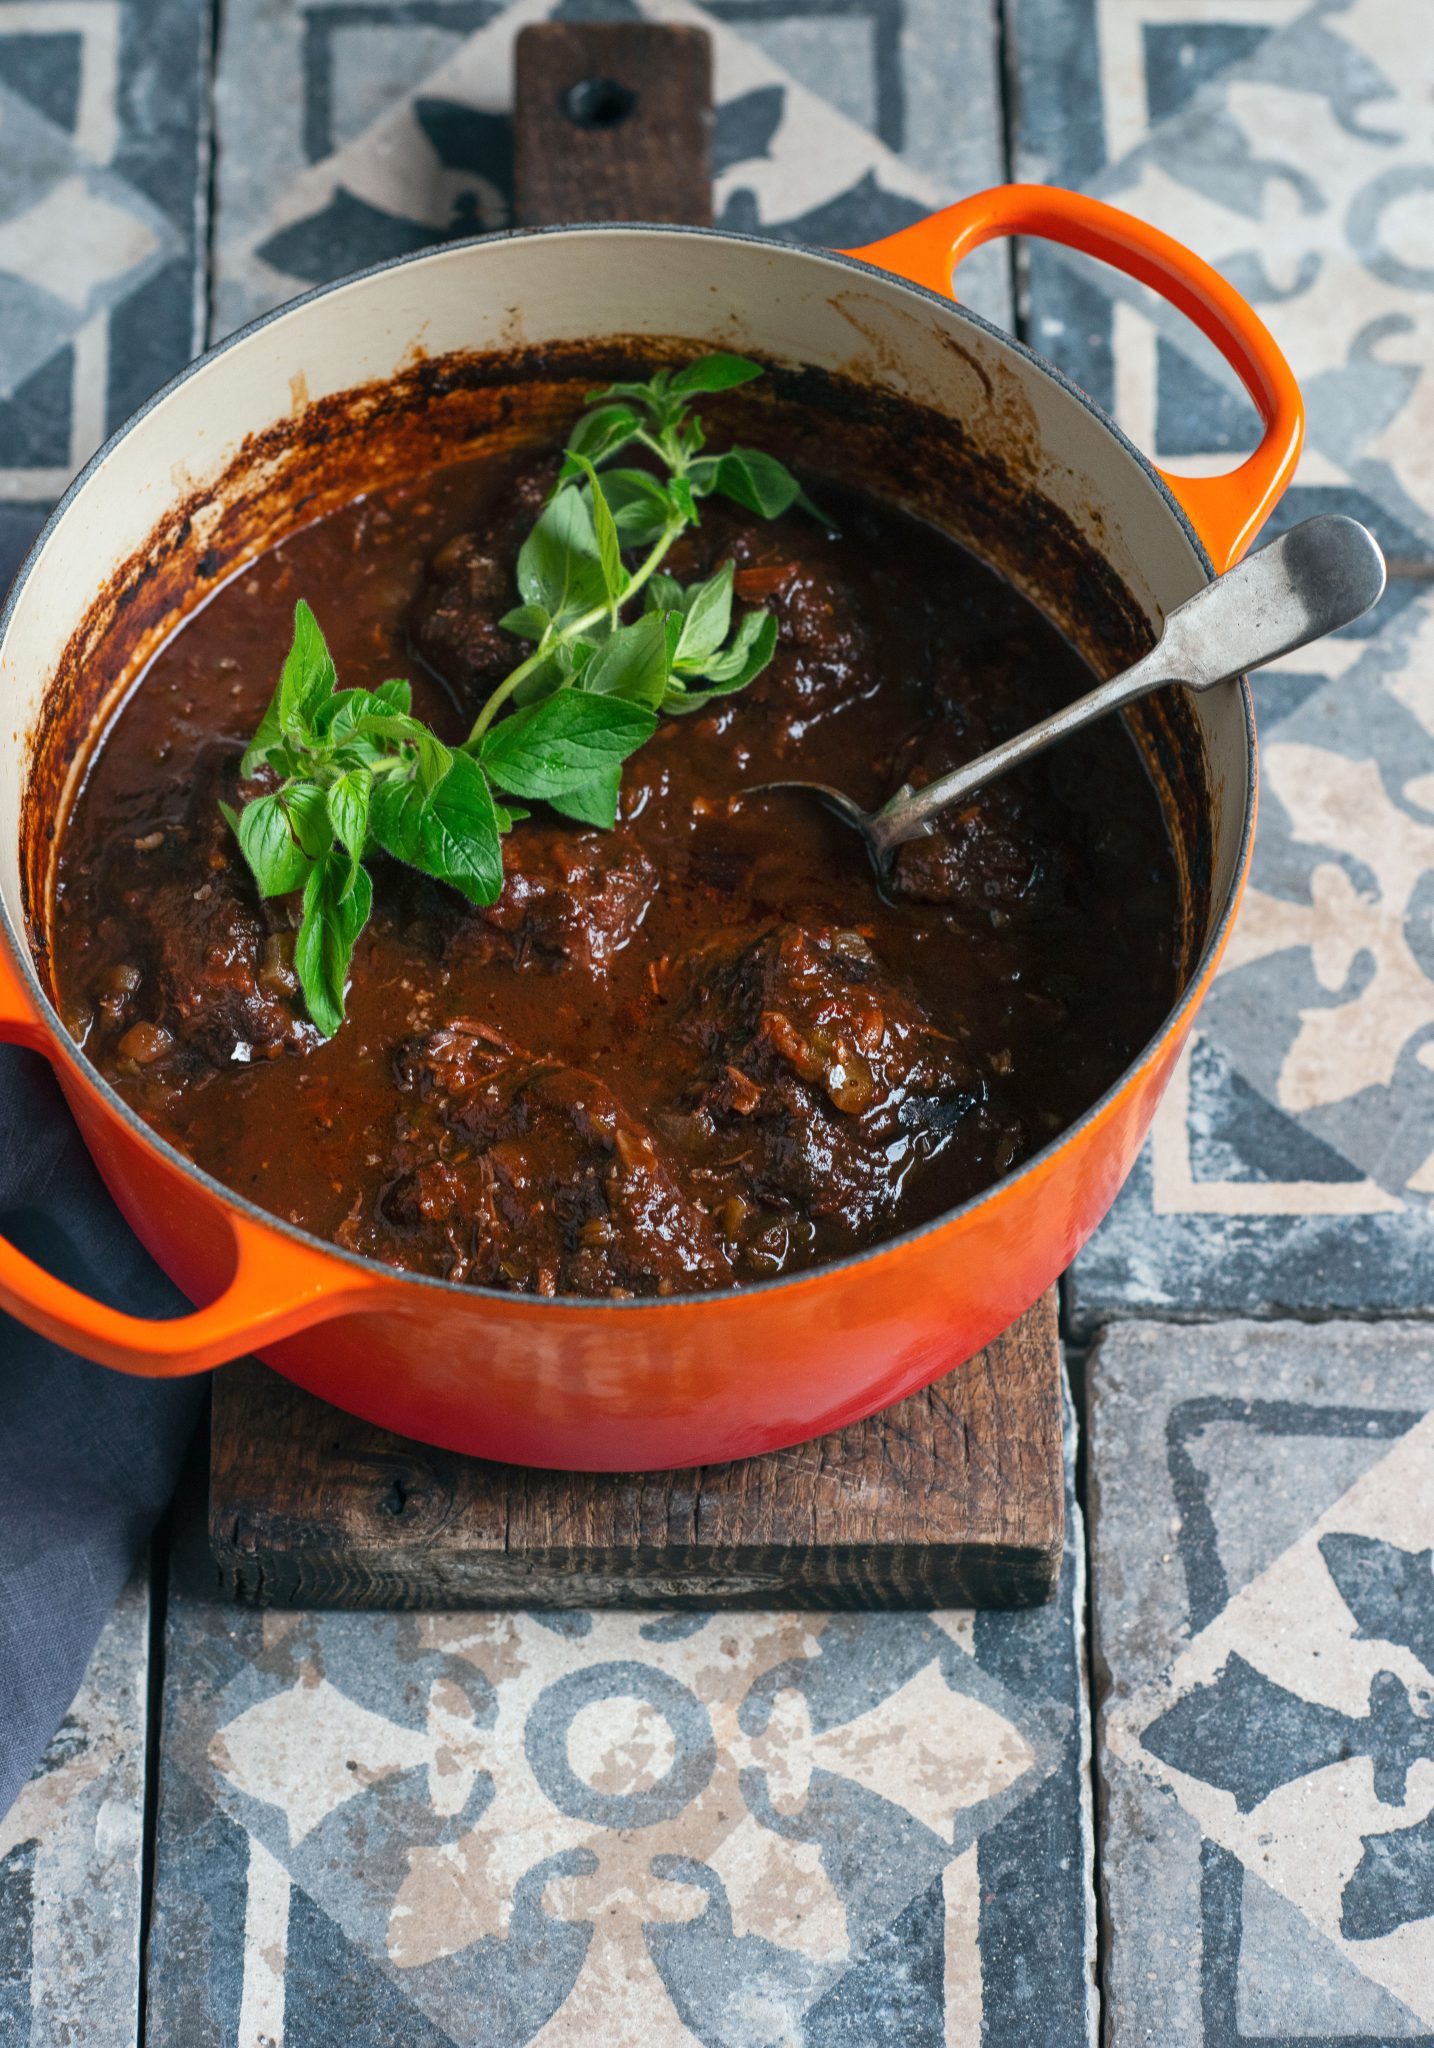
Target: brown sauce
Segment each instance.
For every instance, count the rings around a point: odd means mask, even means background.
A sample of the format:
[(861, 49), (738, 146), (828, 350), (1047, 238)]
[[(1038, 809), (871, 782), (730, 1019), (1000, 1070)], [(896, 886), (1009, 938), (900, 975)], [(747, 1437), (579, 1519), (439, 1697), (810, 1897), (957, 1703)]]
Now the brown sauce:
[(782, 631), (776, 662), (748, 691), (696, 716), (668, 720), (625, 770), (619, 828), (601, 835), (538, 811), (505, 841), (508, 886), (489, 912), (375, 855), (375, 911), (356, 953), (345, 1028), (319, 1043), (295, 995), (286, 905), (260, 906), (216, 805), (237, 798), (237, 760), (269, 697), (301, 595), (317, 612), (345, 687), (410, 676), (418, 713), (455, 741), (521, 648), (494, 624), (512, 601), (511, 564), (551, 469), (527, 457), (467, 464), (365, 498), (297, 533), (234, 577), (165, 644), (111, 725), (66, 825), (57, 873), (52, 960), (65, 1019), (99, 1069), (158, 1131), (219, 1180), (275, 1214), (380, 1260), (457, 1280), (546, 1293), (659, 1294), (738, 1284), (819, 1264), (930, 1219), (991, 1184), (1087, 1110), (1155, 1032), (1177, 993), (1178, 882), (1159, 803), (1131, 738), (1110, 721), (992, 788), (902, 855), (893, 887), (879, 893), (860, 842), (806, 799), (737, 794), (777, 775), (832, 781), (866, 804), (968, 758), (1091, 686), (1089, 669), (1030, 602), (934, 528), (829, 483), (814, 486), (841, 526), (833, 537), (797, 513), (770, 524), (712, 503), (671, 564), (684, 580), (734, 557), (739, 601), (774, 608)]

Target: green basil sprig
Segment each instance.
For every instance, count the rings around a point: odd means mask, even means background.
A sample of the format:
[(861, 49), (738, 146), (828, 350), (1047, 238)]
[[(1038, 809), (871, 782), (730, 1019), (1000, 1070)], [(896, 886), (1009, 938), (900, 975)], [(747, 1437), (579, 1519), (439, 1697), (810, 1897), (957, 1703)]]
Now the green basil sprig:
[[(641, 383), (621, 383), (588, 395), (590, 407), (570, 434), (557, 484), (517, 558), (518, 604), (500, 623), (533, 649), (489, 695), (463, 745), (451, 748), (412, 714), (410, 684), (395, 679), (372, 691), (342, 688), (314, 613), (302, 599), (276, 691), (241, 762), (245, 777), (268, 768), (279, 786), (226, 815), (263, 897), (303, 894), (294, 965), (309, 1015), (326, 1038), (342, 1024), (352, 953), (371, 911), (373, 888), (366, 862), (376, 850), (451, 885), (479, 907), (496, 901), (503, 887), (502, 835), (528, 813), (516, 799), (544, 803), (578, 823), (609, 829), (615, 824), (623, 762), (650, 738), (662, 713), (689, 713), (752, 682), (776, 651), (777, 621), (764, 610), (748, 611), (733, 625), (733, 564), (686, 589), (660, 568), (677, 537), (700, 520), (699, 501), (715, 492), (767, 518), (797, 507), (830, 525), (785, 466), (760, 450), (738, 447), (711, 455), (692, 398), (736, 387), (761, 374), (760, 366), (736, 355), (714, 354)], [(643, 454), (658, 469), (610, 466), (624, 452)]]

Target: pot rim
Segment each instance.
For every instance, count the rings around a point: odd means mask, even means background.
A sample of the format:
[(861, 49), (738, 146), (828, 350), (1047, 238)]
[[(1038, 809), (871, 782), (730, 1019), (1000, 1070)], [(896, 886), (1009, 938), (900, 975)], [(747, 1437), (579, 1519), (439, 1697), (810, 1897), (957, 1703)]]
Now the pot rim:
[[(664, 1312), (818, 1286), (960, 1222), (1040, 1170), (1104, 1116), (1167, 1042), (1182, 1035), (1203, 997), (1239, 906), (1252, 852), (1258, 773), (1254, 708), (1247, 676), (1237, 678), (1245, 729), (1246, 786), (1237, 857), (1225, 901), (1179, 997), (1152, 1037), (1089, 1108), (1013, 1171), (953, 1208), (874, 1245), (802, 1271), (727, 1289), (621, 1300), (581, 1296), (532, 1296), (408, 1271), (347, 1249), (263, 1208), (207, 1172), (148, 1125), (86, 1057), (62, 1023), (0, 893), (0, 931), (45, 1030), (44, 1057), (62, 1060), (146, 1146), (233, 1211), (368, 1277), (496, 1304), (520, 1313)], [(1028, 344), (953, 298), (842, 251), (780, 243), (756, 234), (678, 224), (626, 221), (564, 224), (496, 231), (398, 255), (322, 284), (255, 317), (196, 356), (138, 407), (83, 465), (49, 514), (14, 578), (0, 613), (0, 647), (39, 557), (74, 501), (116, 447), (177, 390), (236, 346), (317, 301), (388, 272), (479, 248), (560, 235), (675, 234), (758, 248), (796, 261), (822, 263), (865, 277), (874, 274), (899, 291), (994, 338), (1085, 409), (1137, 465), (1174, 515), (1208, 581), (1215, 579), (1214, 563), (1181, 503), (1153, 462), (1087, 392)]]

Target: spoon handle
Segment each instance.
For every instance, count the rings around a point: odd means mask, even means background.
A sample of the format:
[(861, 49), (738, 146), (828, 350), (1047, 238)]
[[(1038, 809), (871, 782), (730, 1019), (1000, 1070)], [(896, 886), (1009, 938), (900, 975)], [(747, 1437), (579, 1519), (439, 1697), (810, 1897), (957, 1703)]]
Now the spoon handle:
[(1323, 515), (1303, 522), (1212, 582), (1167, 616), (1158, 644), (1136, 664), (986, 754), (916, 791), (902, 790), (870, 819), (873, 848), (883, 860), (897, 845), (928, 834), (938, 813), (1061, 739), (1171, 682), (1204, 691), (1350, 624), (1379, 600), (1387, 575), (1379, 545), (1364, 526), (1345, 515)]

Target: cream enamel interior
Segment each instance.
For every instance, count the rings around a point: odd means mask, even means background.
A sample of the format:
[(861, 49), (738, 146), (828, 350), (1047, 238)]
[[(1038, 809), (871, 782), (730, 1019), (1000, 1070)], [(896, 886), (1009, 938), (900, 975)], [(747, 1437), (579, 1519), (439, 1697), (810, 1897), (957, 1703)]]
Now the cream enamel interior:
[[(659, 229), (566, 229), (455, 246), (363, 276), (294, 305), (200, 363), (126, 429), (85, 477), (32, 564), (0, 642), (0, 695), (11, 740), (0, 776), (0, 887), (14, 929), (24, 930), (18, 850), (31, 735), (64, 649), (108, 575), (140, 551), (171, 505), (224, 472), (246, 439), (289, 417), (297, 405), (390, 376), (419, 357), (620, 335), (689, 336), (695, 349), (722, 347), (844, 374), (939, 410), (1001, 454), (1022, 443), (1033, 485), (1089, 536), (1154, 626), (1209, 576), (1183, 522), (1149, 471), (1084, 401), (1005, 338), (901, 282), (822, 254), (712, 234)], [(1247, 796), (1247, 738), (1239, 688), (1233, 684), (1196, 699), (1216, 819), (1210, 919), (1222, 917), (1236, 879)]]

